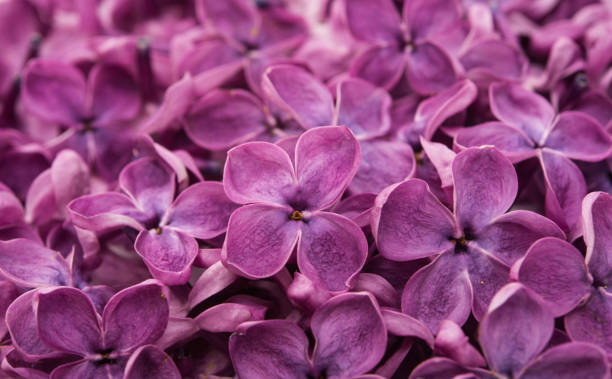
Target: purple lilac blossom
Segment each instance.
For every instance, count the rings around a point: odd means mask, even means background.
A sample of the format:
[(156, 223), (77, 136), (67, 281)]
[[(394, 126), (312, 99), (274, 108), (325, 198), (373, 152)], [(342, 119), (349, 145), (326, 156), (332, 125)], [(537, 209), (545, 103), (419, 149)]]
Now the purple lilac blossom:
[(612, 55), (612, 8), (609, 0), (0, 0), (0, 378), (23, 379), (325, 378), (346, 379), (540, 379), (561, 378), (610, 379), (612, 358)]

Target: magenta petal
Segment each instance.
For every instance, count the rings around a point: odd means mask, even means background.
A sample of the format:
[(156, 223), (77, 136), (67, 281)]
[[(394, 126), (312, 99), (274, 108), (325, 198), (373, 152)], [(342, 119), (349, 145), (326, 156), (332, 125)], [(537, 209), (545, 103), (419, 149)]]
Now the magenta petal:
[(13, 225), (19, 223), (23, 220), (25, 216), (23, 206), (17, 197), (13, 193), (10, 189), (1, 184), (0, 185), (0, 228), (7, 226)]
[(491, 368), (501, 374), (514, 375), (544, 348), (552, 336), (554, 324), (553, 316), (533, 296), (525, 287), (517, 283), (507, 285), (495, 295), (491, 303), (488, 313), (482, 321), (479, 328), (479, 341)]
[(291, 195), (295, 190), (297, 183), (290, 158), (282, 148), (266, 142), (250, 142), (231, 149), (228, 154), (224, 169), (223, 182), (226, 193), (231, 200), (240, 204), (255, 202), (263, 202), (284, 203), (287, 196)]
[(542, 149), (539, 154), (539, 159), (543, 170), (546, 187), (546, 196), (545, 200), (546, 210), (546, 215), (560, 226), (566, 232), (574, 228), (580, 219), (581, 202), (586, 193), (586, 184), (583, 176), (579, 168), (568, 158), (556, 152), (546, 149)]
[(153, 343), (161, 337), (167, 326), (169, 314), (169, 305), (161, 283), (150, 280), (137, 285), (124, 289), (112, 297), (106, 305), (102, 317), (105, 347), (124, 352), (130, 351), (141, 345)]
[(541, 239), (533, 244), (521, 262), (518, 271), (518, 281), (541, 296), (552, 313), (556, 317), (562, 316), (575, 308), (584, 297), (589, 293), (591, 286), (583, 256), (576, 248), (563, 240), (549, 237)]
[(29, 63), (24, 72), (22, 98), (29, 111), (44, 120), (69, 126), (76, 124), (87, 116), (85, 108), (85, 80), (82, 74), (75, 68), (67, 64), (54, 61), (34, 60)]
[(597, 345), (604, 349), (608, 355), (612, 352), (612, 294), (601, 288), (592, 291), (591, 296), (583, 306), (578, 307), (566, 316), (564, 321), (566, 330), (570, 338), (574, 341), (589, 342)]
[(537, 213), (523, 210), (516, 210), (495, 218), (489, 225), (478, 231), (477, 241), (477, 245), (497, 258), (507, 265), (510, 266), (518, 259), (524, 256), (531, 244), (541, 238), (549, 236), (564, 239), (565, 235), (561, 229), (552, 221), (545, 217)]
[(310, 364), (308, 360), (308, 339), (300, 327), (290, 321), (280, 320), (263, 321), (243, 324), (241, 330), (231, 336), (229, 342), (229, 351), (236, 374), (243, 379), (275, 378), (284, 379), (306, 379), (310, 371)]
[(178, 196), (168, 211), (166, 223), (170, 226), (178, 229), (193, 237), (203, 239), (209, 239), (217, 236), (225, 231), (230, 215), (239, 206), (230, 201), (224, 191), (223, 185), (218, 182), (205, 182), (195, 184), (189, 187)]
[(216, 305), (207, 309), (196, 317), (195, 321), (198, 325), (200, 329), (214, 333), (227, 332), (234, 332), (241, 323), (251, 321), (258, 321), (264, 319), (266, 307), (251, 301), (251, 304), (235, 303), (228, 301), (228, 302)]
[(497, 291), (505, 285), (510, 279), (509, 274), (510, 268), (494, 257), (476, 247), (470, 244), (468, 247), (468, 253), (466, 258), (469, 277), (471, 282), (473, 295), (472, 310), (475, 318), (479, 320), (483, 317), (491, 300)]
[(608, 194), (600, 192), (594, 192), (586, 196), (583, 200), (582, 206), (583, 234), (584, 240), (587, 246), (586, 256), (586, 260), (590, 273), (597, 279), (601, 281), (608, 279), (612, 273), (612, 268), (609, 263), (612, 262), (612, 223), (610, 223), (612, 212), (612, 197)]
[(385, 325), (389, 333), (399, 336), (406, 337), (416, 337), (421, 339), (431, 347), (433, 347), (434, 341), (433, 335), (427, 326), (420, 321), (406, 314), (387, 308), (383, 308), (381, 311)]
[(329, 300), (314, 313), (311, 322), (311, 328), (316, 340), (313, 356), (315, 371), (330, 378), (344, 378), (370, 371), (380, 360), (384, 354), (387, 342), (387, 332), (378, 306), (372, 296), (365, 292), (339, 295)]
[(218, 261), (205, 270), (195, 283), (189, 294), (188, 301), (190, 308), (194, 308), (197, 304), (224, 289), (236, 280), (237, 276), (235, 275), (226, 268), (221, 261)]
[(146, 345), (137, 349), (130, 357), (126, 364), (124, 379), (180, 379), (181, 375), (171, 357), (157, 347), (152, 345)]
[[(468, 373), (469, 371), (455, 361), (447, 358), (437, 357), (433, 357), (419, 364), (411, 373), (409, 379), (453, 379), (464, 378), (462, 374)], [(471, 379), (473, 378), (468, 376)]]
[(503, 79), (513, 81), (520, 80), (526, 68), (526, 62), (521, 52), (509, 43), (505, 41), (494, 39), (489, 39), (474, 44), (461, 56), (460, 61), (463, 66), (468, 73), (467, 75), (474, 80), (498, 79)]
[(298, 140), (296, 147), (295, 162), (296, 172), (299, 183), (300, 199), (295, 199), (305, 201), (308, 210), (318, 210), (327, 208), (339, 199), (357, 171), (361, 158), (361, 150), (358, 142), (350, 130), (342, 126), (316, 128), (303, 133)]
[(587, 379), (601, 379), (609, 377), (610, 365), (604, 352), (600, 349), (593, 345), (585, 343), (566, 343), (549, 349), (527, 365), (519, 375), (519, 379), (545, 379), (549, 378), (566, 379), (578, 378)]
[(451, 0), (413, 0), (404, 4), (403, 11), (403, 16), (404, 20), (408, 26), (413, 39), (418, 40), (439, 35), (443, 33), (447, 33), (453, 29), (458, 27), (461, 20), (461, 9), (457, 1)]
[(353, 60), (350, 70), (351, 75), (367, 80), (376, 86), (388, 89), (398, 82), (404, 71), (406, 63), (406, 59), (403, 53), (395, 46), (382, 47), (380, 46), (373, 46), (364, 52)]
[(438, 92), (447, 88), (454, 84), (456, 77), (454, 66), (448, 54), (440, 47), (431, 42), (423, 42), (416, 45), (410, 53), (408, 59), (406, 74), (410, 84), (415, 91), (421, 94), (432, 94)]
[(298, 238), (301, 222), (288, 219), (292, 211), (286, 208), (262, 204), (251, 204), (238, 209), (230, 216), (226, 238), (222, 251), (222, 259), (224, 264), (242, 275), (252, 279), (264, 278), (274, 275), (283, 267), (290, 257)]
[(168, 285), (177, 285), (186, 283), (189, 279), (190, 275), (191, 266), (199, 251), (197, 243), (194, 238), (180, 231), (169, 228), (158, 228), (156, 229), (141, 231), (134, 244), (135, 251), (141, 256), (148, 268), (154, 278), (158, 279)]
[(540, 142), (542, 136), (545, 131), (552, 123), (555, 113), (552, 107), (547, 100), (533, 92), (527, 90), (517, 85), (508, 83), (498, 83), (491, 85), (489, 93), (491, 108), (494, 115), (503, 122), (523, 130), (533, 141)]
[(251, 41), (254, 36), (253, 31), (257, 31), (260, 27), (261, 20), (254, 4), (237, 0), (229, 0), (221, 2), (213, 0), (197, 0), (196, 5), (197, 15), (200, 22), (214, 29), (240, 41)]
[(301, 67), (289, 65), (276, 65), (266, 71), (263, 78), (263, 88), (271, 102), (287, 112), (301, 125), (306, 128), (310, 128), (332, 124), (333, 116), (333, 98), (328, 88), (313, 75), (309, 73)]
[(464, 333), (460, 326), (450, 320), (445, 320), (440, 323), (440, 327), (435, 339), (435, 343), (434, 354), (448, 357), (466, 367), (482, 367), (486, 366), (486, 362), (478, 350), (469, 343), (469, 339)]
[(301, 273), (331, 291), (342, 291), (348, 289), (351, 285), (352, 278), (359, 273), (365, 262), (367, 255), (368, 245), (365, 237), (360, 227), (346, 217), (332, 213), (324, 212), (317, 212), (303, 224), (301, 228), (302, 232), (298, 246), (297, 259)]
[(167, 166), (159, 160), (152, 158), (143, 158), (129, 164), (123, 168), (119, 177), (119, 185), (133, 200), (139, 207), (142, 210), (153, 216), (160, 216), (164, 214), (172, 202), (175, 190), (175, 174), (171, 172)]
[(455, 144), (463, 148), (475, 147), (485, 145), (493, 145), (509, 159), (515, 163), (533, 157), (535, 153), (532, 141), (520, 130), (500, 122), (489, 122), (472, 127), (461, 129), (455, 138)]
[(212, 150), (223, 150), (255, 138), (259, 134), (265, 131), (266, 122), (260, 101), (248, 92), (241, 90), (225, 91), (217, 90), (209, 93), (194, 104), (190, 109), (184, 120), (186, 134), (199, 146)]
[(37, 327), (33, 301), (37, 294), (36, 289), (23, 294), (13, 301), (6, 311), (5, 320), (13, 346), (28, 360), (36, 360), (43, 357), (54, 355), (55, 349), (48, 346), (40, 339)]
[(25, 220), (26, 222), (40, 225), (58, 217), (57, 211), (58, 207), (56, 203), (51, 173), (51, 170), (46, 170), (37, 176), (31, 184), (28, 190), (25, 201)]
[(91, 111), (91, 116), (95, 117), (94, 124), (98, 126), (103, 126), (111, 124), (118, 121), (125, 121), (133, 119), (139, 114), (141, 103), (141, 98), (140, 91), (132, 75), (124, 69), (119, 66), (101, 64), (94, 67), (89, 74), (88, 83), (92, 98)]
[(448, 252), (440, 255), (429, 264), (418, 271), (407, 282), (402, 295), (402, 311), (424, 322), (433, 333), (437, 332), (441, 320), (450, 320), (461, 325), (468, 319), (471, 310), (472, 296), (471, 286), (467, 272), (467, 267), (461, 256)]
[(476, 231), (496, 217), (508, 210), (514, 201), (518, 188), (518, 182), (515, 170), (511, 162), (501, 153), (493, 147), (469, 148), (457, 155), (452, 164), (454, 187), (454, 207), (456, 216), (462, 228), (469, 228), (472, 232)]
[(372, 213), (372, 228), (378, 248), (383, 256), (388, 259), (402, 261), (431, 256), (451, 248), (454, 244), (448, 239), (457, 233), (454, 217), (439, 201), (430, 191), (426, 183), (419, 179), (411, 179), (407, 181), (388, 188), (378, 195)]
[(91, 360), (85, 359), (84, 359), (64, 364), (57, 367), (51, 372), (50, 379), (60, 379), (81, 378), (104, 379), (111, 377), (111, 373), (121, 375), (121, 371), (119, 370), (117, 365), (108, 365), (96, 366)]
[(337, 91), (337, 112), (335, 124), (347, 126), (358, 138), (363, 138), (379, 136), (385, 134), (389, 129), (391, 125), (390, 113), (391, 101), (390, 95), (382, 89), (376, 87), (366, 81), (355, 78), (345, 80), (338, 84)]
[(144, 228), (137, 220), (144, 221), (146, 217), (133, 203), (126, 195), (111, 192), (100, 194), (84, 196), (76, 199), (69, 203), (67, 207), (71, 220), (75, 225), (84, 229), (101, 232), (119, 228), (123, 226), (128, 226), (138, 230)]
[(77, 153), (71, 150), (62, 150), (56, 157), (53, 162), (50, 170), (56, 205), (62, 214), (64, 214), (66, 205), (72, 200), (78, 197), (89, 193), (90, 189), (90, 178), (89, 167)]
[(35, 301), (35, 312), (40, 338), (49, 346), (62, 351), (83, 355), (96, 352), (102, 348), (102, 341), (98, 315), (92, 302), (83, 292), (75, 288), (63, 287), (52, 288), (40, 290)]
[(413, 150), (409, 144), (397, 141), (389, 141), (381, 139), (373, 139), (360, 142), (361, 150), (361, 163), (349, 187), (351, 193), (368, 193), (377, 194), (382, 191), (385, 187), (412, 177), (417, 167)]
[(70, 268), (59, 252), (48, 249), (40, 244), (27, 239), (20, 238), (7, 241), (0, 241), (0, 274), (5, 278), (13, 282), (19, 286), (29, 288), (43, 286), (68, 285), (72, 283)]
[(612, 151), (612, 140), (606, 131), (598, 124), (596, 120), (585, 114), (580, 112), (564, 112), (559, 115), (545, 141), (545, 146), (554, 150), (559, 151), (569, 158), (574, 159), (588, 161), (599, 161), (608, 157)]
[(401, 38), (400, 19), (399, 15), (392, 1), (388, 0), (383, 0), (375, 2), (368, 0), (352, 0), (346, 3), (346, 14), (348, 27), (355, 38), (361, 40), (372, 43), (385, 42), (394, 42), (399, 38)]

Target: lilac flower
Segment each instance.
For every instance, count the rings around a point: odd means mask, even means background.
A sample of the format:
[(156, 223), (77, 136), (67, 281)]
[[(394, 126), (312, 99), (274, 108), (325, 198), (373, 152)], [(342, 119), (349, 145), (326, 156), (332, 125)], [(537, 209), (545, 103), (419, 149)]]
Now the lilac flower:
[(498, 151), (493, 147), (470, 148), (457, 155), (452, 163), (452, 178), (454, 186), (454, 214), (441, 204), (429, 190), (426, 183), (418, 179), (412, 179), (389, 187), (379, 194), (373, 212), (372, 229), (380, 253), (387, 259), (404, 261), (436, 256), (432, 262), (415, 273), (406, 284), (402, 297), (402, 311), (425, 322), (433, 332), (437, 331), (440, 321), (448, 319), (461, 325), (466, 321), (472, 310), (476, 319), (481, 319), (494, 293), (508, 281), (509, 266), (524, 254), (530, 244), (541, 237), (550, 235), (563, 238), (562, 232), (553, 222), (535, 213), (521, 210), (504, 214), (513, 203), (517, 190), (517, 180), (514, 166)]
[(352, 279), (364, 264), (367, 252), (367, 243), (362, 231), (354, 222), (343, 216), (323, 211), (338, 200), (354, 175), (359, 163), (360, 155), (359, 143), (346, 127), (323, 127), (309, 130), (300, 137), (295, 148), (294, 160), (278, 146), (263, 142), (246, 143), (229, 151), (224, 173), (223, 184), (228, 197), (236, 203), (248, 204), (238, 209), (231, 215), (222, 254), (223, 263), (245, 277), (253, 279), (269, 277), (281, 270), (291, 257), (293, 250), (297, 245), (297, 262), (301, 272), (312, 280), (333, 291), (342, 291), (350, 288)]
[(244, 379), (269, 377), (284, 378), (307, 378), (309, 374), (317, 377), (321, 375), (331, 378), (339, 378), (356, 377), (369, 371), (379, 362), (384, 353), (387, 342), (387, 330), (376, 302), (371, 295), (363, 292), (339, 295), (329, 300), (312, 315), (311, 328), (316, 341), (314, 350), (310, 359), (308, 338), (302, 329), (290, 321), (282, 320), (271, 320), (243, 323), (235, 334), (230, 338), (229, 347), (231, 358), (238, 375)]
[(565, 327), (571, 340), (589, 342), (599, 345), (609, 353), (612, 349), (612, 321), (609, 310), (612, 309), (612, 294), (607, 290), (612, 273), (612, 266), (609, 259), (610, 231), (610, 216), (609, 212), (612, 208), (612, 198), (607, 193), (595, 192), (585, 196), (582, 204), (584, 237), (587, 247), (586, 260), (575, 247), (563, 241), (552, 239), (542, 239), (533, 244), (524, 258), (513, 269), (513, 276), (519, 281), (542, 297), (549, 310), (556, 316), (565, 315)]
[(599, 124), (592, 118), (580, 112), (563, 112), (557, 115), (545, 99), (516, 85), (501, 83), (492, 85), (489, 92), (492, 111), (501, 122), (492, 122), (461, 130), (455, 138), (455, 144), (464, 147), (492, 144), (498, 148), (514, 162), (537, 156), (543, 171), (546, 185), (546, 214), (555, 221), (567, 232), (576, 227), (579, 215), (580, 202), (586, 191), (584, 179), (579, 169), (570, 159), (589, 161), (599, 161), (612, 154), (612, 140)]
[(575, 377), (586, 378), (606, 378), (610, 368), (605, 353), (593, 344), (573, 342), (546, 348), (553, 334), (554, 320), (552, 315), (540, 302), (539, 297), (518, 283), (505, 285), (493, 298), (486, 315), (480, 323), (479, 341), (492, 372), (472, 367), (468, 363), (446, 358), (433, 358), (424, 362), (412, 372), (410, 378), (450, 378), (471, 372), (476, 377), (483, 378), (511, 377), (516, 378), (571, 378)]
[[(452, 59), (438, 41), (443, 40), (445, 34), (461, 33), (460, 11), (458, 4), (454, 1), (413, 1), (404, 3), (402, 15), (398, 14), (392, 1), (352, 0), (346, 3), (347, 21), (351, 32), (356, 39), (369, 43), (371, 47), (353, 61), (351, 74), (365, 79), (380, 87), (391, 88), (405, 72), (410, 85), (416, 92), (426, 94), (437, 92), (452, 85), (457, 77)], [(435, 24), (426, 20), (436, 19)]]
[(71, 202), (68, 207), (73, 223), (81, 228), (102, 233), (126, 226), (140, 231), (134, 243), (135, 250), (143, 259), (153, 276), (168, 284), (184, 284), (189, 278), (191, 265), (198, 252), (198, 245), (195, 238), (208, 239), (218, 236), (225, 231), (229, 215), (236, 207), (225, 195), (221, 183), (209, 182), (198, 183), (187, 188), (173, 201), (175, 194), (175, 174), (171, 172), (164, 163), (152, 158), (142, 158), (126, 166), (121, 172), (119, 179), (119, 186), (126, 194), (111, 192), (81, 197)]
[(88, 162), (92, 164), (100, 175), (112, 179), (120, 169), (131, 157), (129, 153), (132, 142), (129, 136), (129, 129), (120, 128), (122, 122), (133, 120), (139, 114), (141, 105), (140, 94), (130, 73), (119, 66), (100, 63), (92, 68), (87, 78), (76, 68), (68, 64), (52, 60), (38, 59), (28, 63), (24, 73), (22, 100), (29, 111), (44, 121), (62, 126), (68, 129), (53, 144), (60, 148), (65, 147), (75, 150)]
[(126, 378), (160, 377), (179, 378), (178, 369), (163, 351), (152, 345), (164, 333), (168, 320), (168, 303), (162, 285), (155, 281), (147, 281), (119, 292), (109, 300), (100, 318), (89, 298), (79, 290), (65, 287), (50, 288), (38, 291), (33, 299), (33, 304), (38, 333), (43, 344), (52, 350), (79, 356), (79, 360), (59, 366), (51, 373), (51, 378), (97, 377), (102, 376), (117, 377), (123, 372)]

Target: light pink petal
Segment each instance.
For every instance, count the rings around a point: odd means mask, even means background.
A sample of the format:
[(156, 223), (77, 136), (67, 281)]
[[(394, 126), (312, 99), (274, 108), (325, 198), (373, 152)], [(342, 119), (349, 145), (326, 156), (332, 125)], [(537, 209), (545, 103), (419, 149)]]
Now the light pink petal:
[(129, 164), (123, 168), (119, 177), (119, 186), (133, 199), (134, 203), (138, 205), (140, 209), (154, 216), (160, 216), (164, 214), (172, 202), (175, 190), (175, 176), (164, 163), (159, 160), (152, 158), (142, 158)]

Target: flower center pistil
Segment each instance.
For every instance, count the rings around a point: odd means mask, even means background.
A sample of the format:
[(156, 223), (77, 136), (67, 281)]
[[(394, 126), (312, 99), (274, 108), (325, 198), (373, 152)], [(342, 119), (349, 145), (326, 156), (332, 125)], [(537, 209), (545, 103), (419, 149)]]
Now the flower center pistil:
[(304, 216), (300, 211), (296, 210), (295, 210), (290, 214), (289, 219), (295, 221), (302, 221), (304, 220)]

